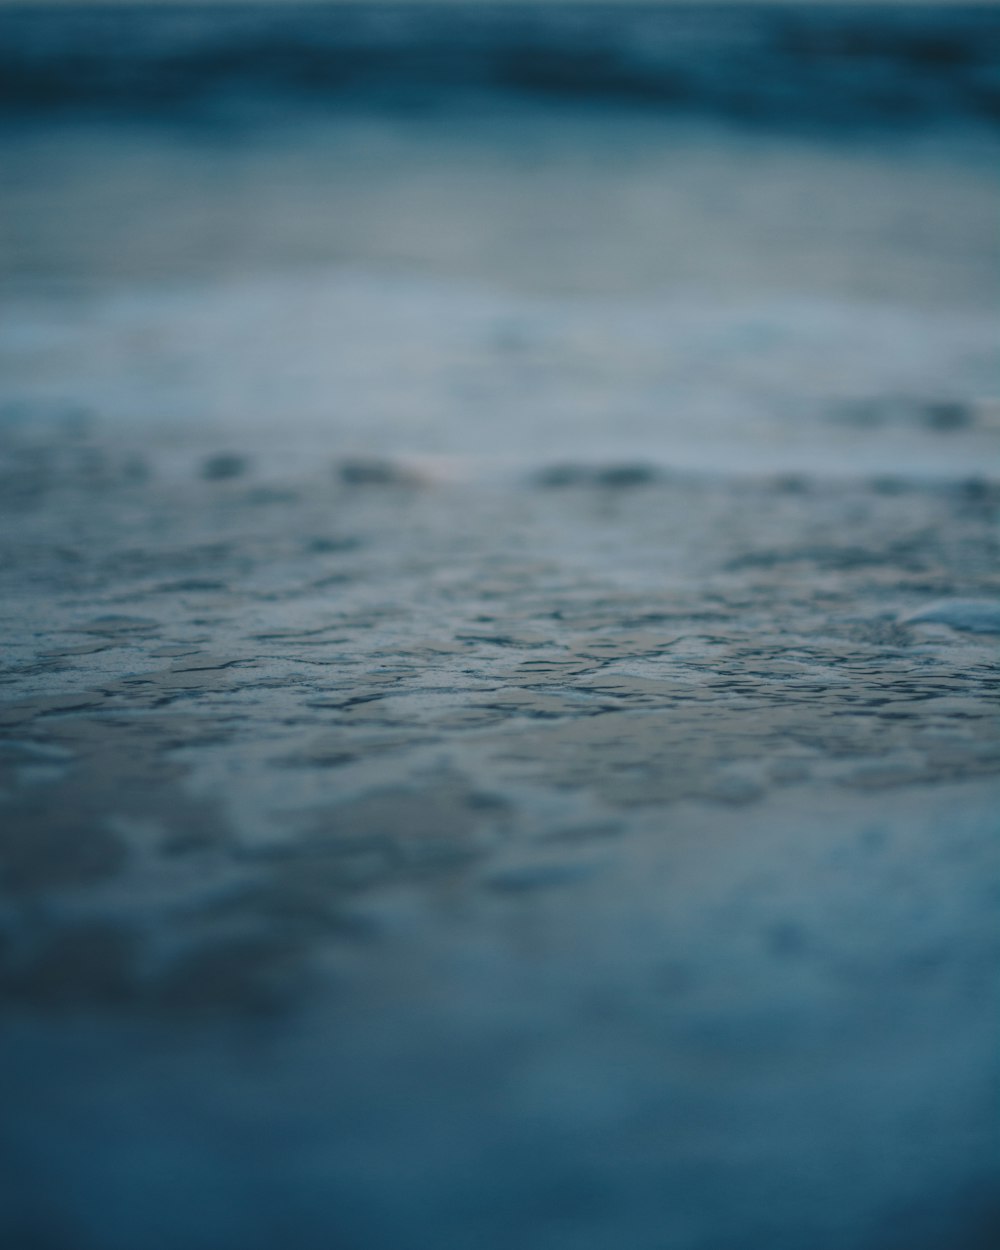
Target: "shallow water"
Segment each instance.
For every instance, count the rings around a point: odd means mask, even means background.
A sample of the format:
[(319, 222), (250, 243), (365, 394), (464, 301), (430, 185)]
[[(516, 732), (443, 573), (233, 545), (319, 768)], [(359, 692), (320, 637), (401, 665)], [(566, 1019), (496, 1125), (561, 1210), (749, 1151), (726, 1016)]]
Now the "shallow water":
[(4, 419), (39, 424), (69, 410), (147, 448), (183, 438), (193, 458), (229, 444), (256, 453), (259, 471), (301, 467), (326, 454), (389, 454), (451, 457), (466, 475), (490, 475), (563, 457), (641, 459), (666, 467), (956, 475), (981, 471), (995, 461), (1000, 424), (994, 308), (995, 146), (980, 136), (804, 141), (626, 112), (500, 100), (467, 114), (458, 103), (415, 119), (373, 109), (204, 142), (159, 128), (30, 127), (11, 144), (8, 236), (14, 240), (0, 358), (5, 378)]
[[(244, 42), (229, 77), (219, 70), (218, 16), (103, 17), (131, 39), (68, 58), (74, 26), (8, 17), (7, 62), (34, 67), (4, 95), (3, 314), (0, 324), (0, 993), (3, 1096), (0, 1224), (8, 1244), (74, 1250), (301, 1247), (754, 1250), (976, 1250), (994, 1243), (997, 1055), (1000, 451), (995, 311), (996, 138), (989, 125), (992, 18), (941, 12), (775, 17), (744, 8), (736, 25), (688, 17), (687, 94), (666, 93), (677, 37), (630, 42), (641, 17), (563, 10), (519, 24), (481, 15), (462, 28), (366, 10), (337, 34), (323, 15), (290, 22), (285, 61), (269, 55), (267, 10), (238, 10)], [(305, 47), (354, 39), (361, 81), (304, 87)]]
[(8, 1226), (61, 1246), (310, 1245), (402, 1245), (682, 1245), (988, 1245), (996, 1065), (996, 634), (958, 631), (921, 605), (980, 594), (999, 602), (995, 487), (865, 483), (561, 475), (490, 487), (301, 475), (278, 488), (214, 468), (203, 481), (145, 480), (85, 440), (27, 455), (5, 528), (4, 975)]

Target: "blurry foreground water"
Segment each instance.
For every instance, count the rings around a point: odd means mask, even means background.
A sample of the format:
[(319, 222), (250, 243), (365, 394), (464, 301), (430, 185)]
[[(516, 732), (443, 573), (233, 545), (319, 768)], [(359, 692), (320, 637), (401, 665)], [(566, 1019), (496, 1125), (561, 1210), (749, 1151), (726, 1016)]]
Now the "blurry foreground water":
[(0, 997), (0, 1228), (6, 1245), (68, 1250), (269, 1248), (611, 1250), (980, 1250), (997, 1236), (998, 945), (1000, 362), (996, 351), (998, 30), (988, 9), (435, 8), (0, 12), (3, 188), (0, 204), (0, 663)]

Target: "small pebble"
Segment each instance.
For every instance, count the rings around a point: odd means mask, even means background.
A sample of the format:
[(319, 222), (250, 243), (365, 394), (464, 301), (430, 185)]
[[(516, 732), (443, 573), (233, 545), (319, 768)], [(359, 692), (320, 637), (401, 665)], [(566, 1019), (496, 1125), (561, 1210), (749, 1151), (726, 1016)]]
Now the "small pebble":
[(355, 458), (341, 461), (337, 468), (337, 472), (342, 482), (352, 486), (368, 486), (413, 487), (423, 484), (422, 476), (408, 466), (397, 464), (389, 460), (374, 458)]
[(656, 481), (661, 476), (654, 466), (642, 463), (628, 463), (592, 466), (567, 463), (550, 466), (542, 471), (534, 478), (537, 485), (549, 488), (592, 486), (616, 489), (629, 488), (649, 484)]
[(204, 480), (211, 481), (231, 480), (244, 475), (248, 467), (248, 462), (246, 458), (240, 455), (232, 453), (221, 453), (207, 458), (202, 464), (201, 475)]
[(973, 413), (968, 406), (958, 401), (938, 401), (927, 404), (924, 409), (924, 418), (926, 423), (931, 429), (944, 432), (967, 428), (973, 424)]

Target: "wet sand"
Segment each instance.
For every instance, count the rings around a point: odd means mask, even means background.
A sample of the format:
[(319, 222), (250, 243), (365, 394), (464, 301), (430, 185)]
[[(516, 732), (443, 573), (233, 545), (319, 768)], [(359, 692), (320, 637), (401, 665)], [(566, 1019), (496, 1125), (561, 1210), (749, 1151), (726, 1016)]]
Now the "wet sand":
[[(191, 480), (162, 480), (80, 431), (47, 446), (6, 438), (4, 609), (3, 1055), (9, 1083), (5, 1134), (17, 1154), (5, 1202), (7, 1224), (66, 1246), (269, 1246), (289, 1228), (297, 1245), (502, 1246), (710, 1245), (986, 1246), (989, 1235), (996, 1041), (998, 490), (990, 484), (666, 476), (635, 465), (560, 466), (505, 485), (428, 481), (388, 463), (337, 462), (274, 485), (232, 456), (211, 458)], [(186, 1214), (151, 1232), (147, 1218), (172, 1193), (183, 1195)], [(936, 608), (972, 599), (980, 614)]]
[[(996, 178), (985, 36), (927, 43), (941, 15), (914, 17), (909, 44), (870, 31), (858, 66), (831, 10), (798, 52), (780, 14), (706, 37), (687, 105), (668, 103), (675, 45), (665, 32), (656, 64), (605, 14), (644, 103), (613, 95), (583, 22), (578, 62), (601, 80), (580, 98), (457, 86), (413, 108), (413, 81), (312, 103), (275, 96), (266, 29), (237, 98), (197, 104), (221, 71), (212, 59), (165, 60), (137, 106), (135, 65), (95, 111), (90, 64), (31, 44), (54, 98), (0, 129), (5, 151), (0, 374), (0, 1240), (17, 1250), (804, 1250), (983, 1250), (997, 1239), (1000, 724), (1000, 387), (995, 349)], [(846, 91), (813, 96), (807, 48)], [(478, 57), (519, 75), (507, 45), (484, 37)], [(745, 63), (748, 117), (718, 67)], [(165, 85), (193, 96), (175, 116), (156, 94)]]

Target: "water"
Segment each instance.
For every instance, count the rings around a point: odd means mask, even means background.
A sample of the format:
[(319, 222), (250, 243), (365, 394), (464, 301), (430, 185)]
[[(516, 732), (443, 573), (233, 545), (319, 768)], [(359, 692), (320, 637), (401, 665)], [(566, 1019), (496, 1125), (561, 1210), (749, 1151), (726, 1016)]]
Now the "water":
[(245, 103), (249, 96), (309, 105), (374, 96), (420, 104), (448, 89), (472, 87), (604, 100), (623, 99), (673, 111), (715, 114), (795, 128), (847, 123), (898, 125), (944, 118), (996, 120), (998, 100), (996, 19), (989, 10), (976, 5), (818, 4), (663, 5), (642, 3), (491, 3), (487, 1), (442, 6), (431, 3), (112, 6), (78, 4), (54, 20), (43, 5), (3, 13), (3, 99), (13, 109), (149, 112), (174, 115)]
[[(955, 9), (714, 8), (322, 6), (5, 13), (5, 122), (3, 412), (16, 417), (72, 408), (152, 445), (182, 428), (194, 439), (242, 445), (262, 459), (381, 452), (451, 457), (472, 474), (562, 457), (647, 459), (659, 465), (703, 469), (740, 467), (959, 475), (988, 467), (995, 455), (996, 140), (990, 119), (997, 25), (988, 11)], [(942, 439), (933, 415), (951, 404), (963, 428)], [(266, 440), (280, 420), (280, 451)]]
[(1000, 20), (986, 7), (409, 5), (0, 9), (0, 679), (0, 1150), (0, 1234), (8, 1245), (66, 1250), (340, 1248), (347, 1250), (718, 1250), (981, 1250), (996, 1238), (998, 633), (997, 79)]
[[(8, 314), (0, 341), (7, 412), (81, 408), (126, 436), (140, 424), (144, 441), (181, 426), (248, 449), (279, 421), (303, 456), (384, 451), (464, 458), (475, 471), (572, 454), (591, 459), (617, 454), (680, 467), (745, 466), (961, 474), (989, 464), (995, 446), (997, 378), (993, 310), (994, 154), (987, 138), (909, 137), (805, 142), (607, 108), (493, 100), (467, 112), (456, 103), (417, 118), (371, 108), (219, 138), (130, 126), (34, 125), (8, 142)], [(962, 406), (964, 428), (942, 439), (927, 408), (948, 403)]]

